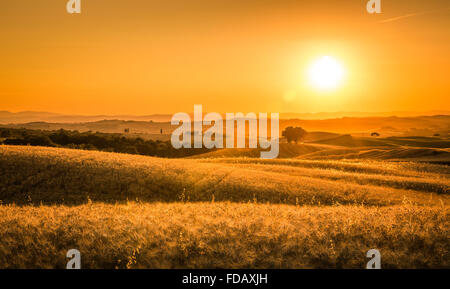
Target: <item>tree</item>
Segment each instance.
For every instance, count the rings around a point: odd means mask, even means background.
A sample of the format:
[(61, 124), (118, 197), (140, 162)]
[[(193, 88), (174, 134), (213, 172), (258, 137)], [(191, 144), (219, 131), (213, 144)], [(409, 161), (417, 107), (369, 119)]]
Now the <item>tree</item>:
[(299, 127), (288, 127), (282, 132), (282, 136), (286, 138), (289, 143), (293, 140), (296, 144), (299, 140), (300, 142), (307, 134), (307, 133), (303, 128)]
[(11, 136), (11, 133), (9, 129), (5, 128), (6, 129), (1, 129), (0, 136), (1, 137), (6, 138)]

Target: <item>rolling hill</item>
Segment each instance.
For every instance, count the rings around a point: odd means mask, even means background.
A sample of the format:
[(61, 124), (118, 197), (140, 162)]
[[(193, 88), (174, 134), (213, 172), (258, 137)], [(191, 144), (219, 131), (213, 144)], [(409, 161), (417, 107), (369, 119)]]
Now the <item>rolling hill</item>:
[(410, 162), (315, 160), (291, 159), (264, 160), (253, 158), (166, 159), (124, 154), (54, 148), (0, 145), (0, 268), (64, 268), (66, 260), (65, 254), (69, 248), (78, 248), (82, 253), (82, 268), (363, 268), (366, 262), (365, 253), (373, 247), (382, 251), (384, 268), (433, 268), (450, 266), (449, 221), (450, 168), (444, 165)]
[[(328, 137), (326, 134), (337, 136), (341, 134), (349, 134), (360, 137), (370, 137), (371, 133), (376, 132), (381, 133), (381, 137), (389, 137), (422, 136), (431, 137), (437, 134), (441, 137), (446, 138), (450, 136), (450, 115), (436, 115), (434, 116), (410, 117), (386, 117), (344, 118), (317, 120), (280, 119), (280, 134), (287, 126), (299, 126), (310, 132), (319, 139), (323, 139)], [(156, 119), (157, 121), (126, 120), (116, 119), (101, 119), (96, 121), (72, 122), (46, 122), (41, 120), (33, 122), (21, 122), (9, 123), (4, 121), (1, 127), (22, 128), (42, 130), (56, 130), (60, 129), (84, 131), (96, 131), (108, 133), (123, 133), (125, 129), (129, 129), (130, 134), (146, 138), (160, 137), (160, 130), (163, 129), (163, 135), (167, 140), (176, 127), (171, 125), (169, 120)]]

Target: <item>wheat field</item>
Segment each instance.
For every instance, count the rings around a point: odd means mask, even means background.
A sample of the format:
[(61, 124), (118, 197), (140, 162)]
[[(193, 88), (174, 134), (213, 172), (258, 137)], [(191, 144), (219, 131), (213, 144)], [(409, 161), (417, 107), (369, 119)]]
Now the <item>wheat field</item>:
[(194, 159), (165, 159), (133, 155), (54, 148), (2, 145), (0, 151), (0, 268), (64, 268), (67, 261), (64, 253), (73, 248), (81, 250), (83, 268), (364, 268), (367, 261), (365, 253), (372, 248), (380, 249), (383, 268), (450, 268), (449, 213), (450, 167), (437, 164), (372, 160), (315, 160), (293, 159), (263, 160), (246, 158)]

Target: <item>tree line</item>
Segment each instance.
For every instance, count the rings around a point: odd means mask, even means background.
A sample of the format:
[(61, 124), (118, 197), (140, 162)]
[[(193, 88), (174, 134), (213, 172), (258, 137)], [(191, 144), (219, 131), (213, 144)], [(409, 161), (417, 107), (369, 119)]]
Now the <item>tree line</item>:
[(121, 134), (95, 132), (86, 132), (70, 131), (62, 129), (55, 131), (36, 130), (20, 128), (21, 129), (11, 128), (0, 128), (0, 143), (7, 145), (27, 145), (34, 146), (57, 147), (92, 150), (96, 150), (108, 152), (135, 154), (171, 158), (176, 158), (189, 156), (208, 152), (210, 150), (205, 148), (195, 149), (176, 149), (171, 145), (170, 141), (150, 140), (145, 140), (141, 138), (134, 138), (126, 137)]

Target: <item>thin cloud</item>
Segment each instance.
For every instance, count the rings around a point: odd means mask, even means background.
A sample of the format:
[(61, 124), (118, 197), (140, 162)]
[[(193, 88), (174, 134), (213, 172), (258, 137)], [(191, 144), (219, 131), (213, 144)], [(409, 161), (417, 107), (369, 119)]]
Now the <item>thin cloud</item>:
[(423, 12), (412, 13), (404, 15), (391, 18), (380, 21), (380, 23), (386, 23), (395, 21), (411, 17), (419, 16), (427, 14), (436, 13), (436, 12), (445, 11), (450, 9), (450, 7), (447, 7), (447, 8), (436, 10), (427, 11)]
[(425, 12), (421, 12), (423, 13), (412, 13), (401, 16), (391, 18), (380, 21), (380, 23), (386, 23), (396, 21), (401, 19), (417, 16), (419, 16), (427, 13)]

